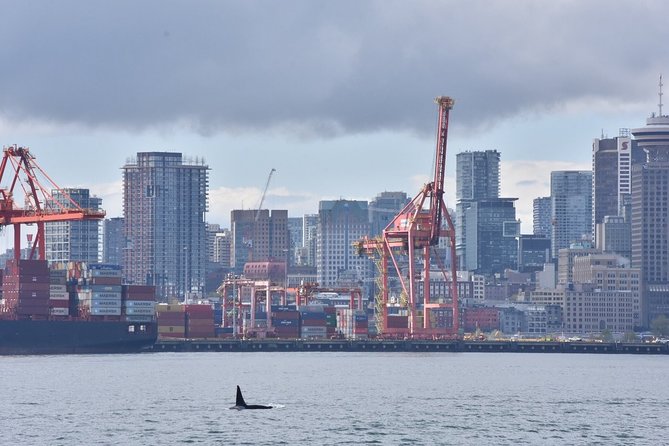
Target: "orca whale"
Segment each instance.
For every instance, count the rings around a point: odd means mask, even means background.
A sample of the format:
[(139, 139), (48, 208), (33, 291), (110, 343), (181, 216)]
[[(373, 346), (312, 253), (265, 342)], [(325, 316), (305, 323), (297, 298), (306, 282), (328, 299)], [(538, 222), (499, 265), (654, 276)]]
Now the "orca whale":
[(272, 409), (272, 406), (256, 405), (252, 405), (246, 404), (242, 395), (241, 390), (239, 386), (237, 386), (236, 395), (236, 405), (230, 408), (231, 409), (241, 410), (246, 409)]

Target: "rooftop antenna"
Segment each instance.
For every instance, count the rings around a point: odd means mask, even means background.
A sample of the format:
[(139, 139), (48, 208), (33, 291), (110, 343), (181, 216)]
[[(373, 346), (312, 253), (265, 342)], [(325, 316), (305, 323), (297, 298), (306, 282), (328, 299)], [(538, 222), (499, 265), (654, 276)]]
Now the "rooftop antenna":
[(660, 74), (659, 79), (659, 94), (658, 92), (659, 100), (659, 105), (658, 103), (659, 109), (659, 116), (661, 117), (663, 116), (662, 111), (663, 106), (662, 99), (663, 94), (662, 89), (663, 85), (662, 78), (662, 74)]

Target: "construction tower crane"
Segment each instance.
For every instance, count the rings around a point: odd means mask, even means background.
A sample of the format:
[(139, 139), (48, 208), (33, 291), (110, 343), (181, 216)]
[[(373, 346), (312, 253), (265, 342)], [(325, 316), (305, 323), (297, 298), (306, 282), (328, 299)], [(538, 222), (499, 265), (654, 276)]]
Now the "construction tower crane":
[[(407, 335), (412, 337), (453, 336), (458, 333), (459, 323), (457, 273), (454, 226), (443, 199), (446, 162), (447, 137), (449, 122), (449, 113), (455, 102), (449, 97), (441, 96), (434, 99), (438, 106), (438, 118), (435, 168), (433, 180), (424, 186), (417, 196), (390, 221), (379, 238), (365, 238), (357, 243), (359, 252), (375, 257), (380, 274), (377, 284), (379, 291), (377, 298), (377, 321), (380, 317), (379, 331), (386, 335)], [(443, 280), (449, 284), (448, 295), (437, 296), (434, 303), (430, 293), (430, 277), (431, 247), (438, 245), (440, 237), (447, 237), (450, 246), (451, 262), (450, 278), (442, 268)], [(406, 297), (408, 314), (407, 327), (388, 327), (389, 279), (388, 267), (391, 262), (400, 281), (402, 297)], [(422, 281), (422, 305), (419, 301), (418, 281)]]
[[(45, 245), (45, 223), (52, 222), (94, 220), (100, 220), (104, 218), (106, 212), (82, 208), (71, 197), (55, 184), (38, 164), (28, 148), (13, 146), (3, 148), (3, 155), (0, 167), (0, 226), (14, 225), (14, 259), (19, 261), (21, 250), (21, 224), (36, 224), (37, 228), (35, 237), (29, 241), (30, 252), (29, 259), (46, 260)], [(20, 189), (23, 193), (25, 203), (23, 208), (19, 207), (15, 201), (16, 194)], [(59, 200), (53, 198), (53, 190), (58, 194)]]
[(255, 221), (257, 222), (259, 218), (260, 212), (262, 208), (270, 182), (271, 179), (274, 172), (276, 172), (276, 169), (272, 168), (268, 176), (267, 181), (260, 200), (255, 216)]

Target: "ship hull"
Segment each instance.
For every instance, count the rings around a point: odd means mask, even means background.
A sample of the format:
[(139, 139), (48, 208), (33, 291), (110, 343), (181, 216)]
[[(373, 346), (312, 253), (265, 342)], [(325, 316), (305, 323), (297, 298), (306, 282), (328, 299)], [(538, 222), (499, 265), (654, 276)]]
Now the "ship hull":
[(152, 347), (157, 338), (157, 326), (155, 322), (145, 323), (134, 323), (117, 321), (59, 320), (0, 320), (0, 355), (37, 354), (72, 354), (95, 353), (127, 353), (138, 352)]

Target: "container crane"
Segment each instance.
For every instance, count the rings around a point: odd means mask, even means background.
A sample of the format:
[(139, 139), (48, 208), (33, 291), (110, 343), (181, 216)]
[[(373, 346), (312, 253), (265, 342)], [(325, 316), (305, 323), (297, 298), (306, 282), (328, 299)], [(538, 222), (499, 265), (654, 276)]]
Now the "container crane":
[[(433, 180), (424, 186), (417, 196), (404, 207), (388, 224), (379, 238), (365, 238), (357, 243), (358, 250), (376, 258), (380, 276), (377, 284), (379, 291), (377, 298), (377, 318), (382, 319), (379, 328), (380, 333), (388, 335), (408, 335), (412, 337), (445, 336), (457, 335), (459, 327), (457, 273), (454, 226), (443, 199), (444, 191), (449, 113), (455, 102), (449, 97), (441, 96), (434, 99), (438, 106), (438, 118), (435, 168)], [(439, 302), (433, 302), (430, 295), (430, 275), (431, 247), (438, 245), (440, 237), (448, 237), (451, 259), (450, 279), (442, 270), (445, 281), (450, 282), (449, 296), (442, 296)], [(402, 295), (406, 296), (408, 314), (407, 327), (389, 327), (388, 320), (389, 282), (389, 262), (393, 265), (401, 284)], [(419, 280), (423, 282), (422, 322), (419, 316), (418, 287)], [(407, 270), (401, 268), (408, 262)], [(440, 323), (434, 324), (435, 319)]]
[[(37, 230), (32, 240), (28, 239), (30, 250), (29, 259), (46, 260), (45, 245), (45, 223), (52, 222), (94, 220), (100, 220), (104, 218), (106, 212), (82, 208), (72, 198), (53, 182), (46, 173), (38, 164), (28, 148), (14, 146), (4, 147), (2, 160), (0, 164), (0, 184), (10, 183), (9, 185), (0, 187), (0, 226), (14, 225), (14, 259), (19, 261), (21, 250), (21, 224), (36, 224)], [(23, 191), (25, 204), (23, 208), (18, 207), (15, 201), (15, 192)], [(60, 200), (54, 199), (52, 191), (56, 191)]]

